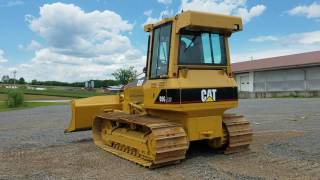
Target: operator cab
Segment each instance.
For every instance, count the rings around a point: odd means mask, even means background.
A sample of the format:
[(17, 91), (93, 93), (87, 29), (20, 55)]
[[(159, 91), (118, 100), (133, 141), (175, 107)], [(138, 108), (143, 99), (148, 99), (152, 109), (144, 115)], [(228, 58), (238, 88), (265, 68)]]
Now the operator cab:
[(145, 31), (149, 32), (148, 56), (146, 74), (147, 79), (155, 79), (178, 78), (180, 69), (216, 69), (224, 70), (230, 77), (231, 73), (228, 43), (228, 37), (234, 32), (242, 30), (242, 23), (240, 18), (227, 16), (203, 13), (199, 12), (188, 11), (180, 14), (174, 17), (164, 19), (158, 23), (154, 24), (149, 24), (145, 26)]

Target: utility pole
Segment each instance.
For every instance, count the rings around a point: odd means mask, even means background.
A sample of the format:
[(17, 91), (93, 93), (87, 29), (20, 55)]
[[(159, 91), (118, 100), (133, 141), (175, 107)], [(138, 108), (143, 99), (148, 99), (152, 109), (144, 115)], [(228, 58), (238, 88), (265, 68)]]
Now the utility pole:
[(15, 70), (13, 71), (14, 79), (14, 85), (15, 87), (16, 79), (16, 75), (17, 71)]

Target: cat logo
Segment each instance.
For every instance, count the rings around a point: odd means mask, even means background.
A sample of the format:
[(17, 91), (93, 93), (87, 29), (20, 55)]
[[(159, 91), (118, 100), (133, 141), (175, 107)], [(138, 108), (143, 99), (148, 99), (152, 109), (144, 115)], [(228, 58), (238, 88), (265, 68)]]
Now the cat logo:
[(211, 102), (216, 101), (216, 91), (218, 90), (214, 89), (202, 89), (201, 92), (201, 98), (202, 102)]

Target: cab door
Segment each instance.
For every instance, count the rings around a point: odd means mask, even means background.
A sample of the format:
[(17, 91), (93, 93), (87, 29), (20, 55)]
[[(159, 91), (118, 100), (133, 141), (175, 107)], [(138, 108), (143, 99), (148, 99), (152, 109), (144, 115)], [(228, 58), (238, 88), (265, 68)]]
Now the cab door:
[(168, 69), (170, 52), (171, 32), (172, 27), (172, 23), (167, 23), (165, 24), (160, 26), (154, 29), (153, 32), (152, 38), (151, 55), (150, 66), (149, 79), (159, 79), (168, 77)]
[(172, 28), (172, 24), (171, 22), (159, 26), (154, 28), (152, 32), (151, 44), (149, 48), (150, 48), (150, 54), (148, 64), (147, 82), (144, 84), (145, 100), (144, 102), (145, 106), (152, 106), (155, 102), (161, 90), (166, 88), (166, 81), (168, 77), (169, 62), (170, 52), (171, 34)]

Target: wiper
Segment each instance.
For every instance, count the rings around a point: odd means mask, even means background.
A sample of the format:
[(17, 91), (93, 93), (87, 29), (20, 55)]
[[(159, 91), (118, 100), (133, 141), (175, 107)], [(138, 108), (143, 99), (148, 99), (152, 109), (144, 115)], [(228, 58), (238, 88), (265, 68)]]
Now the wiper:
[(184, 52), (186, 52), (191, 46), (195, 40), (197, 36), (198, 35), (194, 35), (191, 41), (188, 46), (184, 49)]

